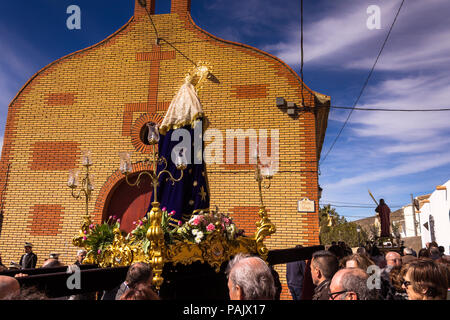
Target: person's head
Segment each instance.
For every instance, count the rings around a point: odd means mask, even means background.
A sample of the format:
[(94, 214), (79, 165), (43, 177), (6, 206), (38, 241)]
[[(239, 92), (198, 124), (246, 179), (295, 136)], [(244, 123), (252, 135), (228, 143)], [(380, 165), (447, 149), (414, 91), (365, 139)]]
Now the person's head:
[(323, 250), (322, 251), (318, 251), (313, 254), (311, 264), (311, 273), (313, 282), (316, 286), (322, 282), (326, 280), (330, 280), (339, 268), (339, 262), (336, 256), (329, 251)]
[(128, 287), (132, 288), (137, 286), (139, 284), (145, 284), (149, 286), (151, 286), (153, 275), (152, 269), (150, 265), (146, 263), (142, 262), (138, 262), (131, 265), (127, 273), (125, 281), (127, 282)]
[(447, 296), (448, 286), (449, 288), (448, 270), (447, 268), (430, 260), (418, 260), (410, 263), (404, 278), (403, 287), (406, 291), (410, 300), (445, 300)]
[(365, 248), (363, 247), (359, 247), (356, 252), (356, 253), (360, 255), (365, 255), (366, 257), (367, 253), (367, 252)]
[(63, 266), (63, 264), (57, 259), (52, 258), (48, 259), (43, 263), (42, 268), (54, 268)]
[(390, 282), (396, 291), (400, 293), (404, 293), (406, 292), (402, 286), (404, 280), (404, 276), (407, 270), (407, 268), (403, 266), (395, 266), (397, 267), (393, 267), (389, 274), (389, 278)]
[(411, 256), (413, 255), (413, 251), (412, 248), (404, 248), (403, 251), (404, 256), (411, 255)]
[(432, 260), (436, 260), (440, 258), (441, 256), (439, 249), (436, 247), (430, 247), (430, 257)]
[(81, 264), (85, 258), (87, 253), (86, 250), (82, 249), (81, 249), (77, 251), (77, 261)]
[(370, 256), (374, 257), (375, 256), (381, 256), (382, 254), (378, 247), (375, 245), (373, 245), (370, 250)]
[(137, 284), (137, 285), (132, 288), (131, 288), (124, 293), (120, 298), (120, 300), (160, 300), (159, 296), (147, 285), (145, 284)]
[(380, 199), (379, 204), (381, 205), (385, 204), (385, 203), (384, 199)]
[(426, 258), (430, 258), (430, 255), (428, 249), (424, 248), (423, 248), (419, 250), (418, 257), (420, 259)]
[(328, 248), (328, 251), (335, 255), (339, 260), (343, 258), (345, 255), (344, 249), (341, 246), (335, 245)]
[(396, 252), (391, 251), (386, 254), (386, 262), (388, 266), (396, 267), (402, 265), (402, 260), (400, 254)]
[[(441, 256), (445, 255), (445, 250), (444, 246), (439, 246), (438, 248)], [(0, 258), (0, 263), (1, 261), (1, 256)]]
[(50, 253), (49, 256), (50, 259), (54, 259), (58, 260), (59, 258), (59, 254), (57, 253)]
[(343, 268), (359, 268), (367, 272), (367, 268), (368, 269), (370, 265), (374, 265), (375, 263), (368, 258), (367, 256), (356, 253), (350, 256), (348, 256), (343, 259), (341, 264)]
[(5, 276), (0, 276), (0, 300), (6, 299), (10, 296), (17, 295), (20, 291), (20, 285), (18, 281), (13, 277)]
[(337, 272), (332, 279), (329, 290), (330, 300), (369, 300), (371, 295), (369, 288), (368, 290), (367, 282), (368, 276), (366, 272), (361, 269), (357, 268), (352, 268), (348, 269), (342, 269)]
[(438, 248), (439, 247), (436, 241), (432, 241), (431, 243), (430, 241), (429, 248), (427, 249), (432, 249), (430, 248), (434, 247)]
[(22, 288), (18, 291), (15, 292), (15, 294), (10, 295), (5, 299), (10, 300), (47, 300), (49, 299), (45, 293), (41, 291), (36, 287), (32, 286), (34, 287), (26, 287)]
[(32, 251), (32, 244), (30, 243), (25, 243), (24, 249), (25, 251), (25, 253), (31, 253)]
[(276, 290), (271, 270), (265, 262), (259, 257), (238, 254), (229, 262), (227, 270), (229, 294), (231, 300), (272, 300), (275, 298)]
[(332, 241), (331, 244), (333, 246), (337, 245), (336, 244), (336, 241)]

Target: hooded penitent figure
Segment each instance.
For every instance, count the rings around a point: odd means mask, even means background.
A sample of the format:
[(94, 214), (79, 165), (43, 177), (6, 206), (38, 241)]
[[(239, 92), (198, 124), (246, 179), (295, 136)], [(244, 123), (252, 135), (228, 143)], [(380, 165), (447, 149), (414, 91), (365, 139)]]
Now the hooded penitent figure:
[(380, 202), (378, 206), (375, 210), (379, 215), (381, 227), (381, 232), (380, 237), (390, 237), (391, 233), (390, 232), (390, 208), (385, 204), (384, 199), (380, 199)]

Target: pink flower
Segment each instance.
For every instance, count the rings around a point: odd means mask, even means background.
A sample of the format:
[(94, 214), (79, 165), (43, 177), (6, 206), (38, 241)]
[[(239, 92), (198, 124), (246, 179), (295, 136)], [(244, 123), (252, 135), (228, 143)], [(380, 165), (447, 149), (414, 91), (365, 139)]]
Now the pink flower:
[(144, 223), (140, 220), (138, 224), (140, 225), (138, 226), (140, 226)]
[(182, 224), (182, 222), (180, 220), (178, 223), (178, 226), (181, 226)]
[(173, 210), (168, 214), (172, 216), (173, 215), (175, 215), (176, 211), (174, 210)]
[(163, 206), (162, 211), (167, 211), (167, 209), (168, 208), (164, 207)]
[(207, 231), (213, 231), (215, 228), (215, 226), (211, 223), (206, 227)]
[(82, 232), (85, 234), (87, 234), (87, 231), (85, 230)]
[(116, 221), (119, 223), (120, 223), (120, 218)]
[(226, 224), (229, 224), (230, 222), (231, 221), (227, 218), (225, 218), (223, 219)]
[(131, 224), (136, 225), (136, 221), (132, 221), (134, 222)]
[(99, 254), (101, 254), (101, 250), (100, 249), (96, 252)]
[(117, 218), (114, 214), (113, 219), (114, 220), (118, 219)]
[(192, 222), (192, 225), (196, 226), (199, 225), (200, 221), (200, 219), (199, 218), (195, 218)]
[(83, 240), (86, 241), (87, 239), (86, 235), (85, 237), (84, 235)]
[(95, 228), (94, 227), (94, 224), (92, 224), (88, 227), (91, 229)]

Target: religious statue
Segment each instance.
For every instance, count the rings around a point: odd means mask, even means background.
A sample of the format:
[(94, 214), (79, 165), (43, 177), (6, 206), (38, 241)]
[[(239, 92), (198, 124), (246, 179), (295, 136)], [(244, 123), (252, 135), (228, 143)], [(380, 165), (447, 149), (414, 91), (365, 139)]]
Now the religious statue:
[(380, 200), (379, 204), (375, 210), (378, 213), (380, 221), (381, 227), (381, 232), (380, 237), (389, 237), (391, 236), (390, 231), (390, 208), (385, 204), (384, 199), (380, 199)]

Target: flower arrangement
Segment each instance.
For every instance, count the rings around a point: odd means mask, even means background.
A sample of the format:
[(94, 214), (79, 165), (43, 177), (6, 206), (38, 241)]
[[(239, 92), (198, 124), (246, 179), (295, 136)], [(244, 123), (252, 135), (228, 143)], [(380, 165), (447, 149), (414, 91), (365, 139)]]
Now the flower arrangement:
[[(148, 214), (138, 221), (133, 222), (134, 225), (136, 225), (135, 229), (131, 231), (129, 235), (127, 236), (127, 240), (131, 240), (133, 242), (142, 242), (144, 253), (147, 254), (150, 246), (150, 242), (147, 238), (147, 234), (148, 230), (151, 225), (149, 220)], [(167, 243), (171, 243), (172, 237), (170, 236), (172, 232), (169, 227), (170, 217), (174, 215), (175, 211), (168, 212), (165, 206), (162, 209), (162, 221), (161, 225), (165, 236), (165, 240)]]
[[(172, 244), (176, 241), (182, 241), (186, 240), (192, 243), (199, 244), (211, 234), (217, 232), (222, 233), (230, 242), (243, 234), (243, 230), (239, 230), (233, 222), (231, 218), (216, 211), (207, 212), (201, 211), (197, 214), (193, 215), (190, 220), (184, 223), (179, 222), (177, 227), (170, 226), (169, 222), (176, 211), (168, 212), (164, 206), (161, 210), (162, 216), (161, 227), (164, 233), (164, 240), (167, 245)], [(83, 233), (84, 235), (82, 239), (84, 247), (88, 250), (88, 254), (89, 260), (96, 261), (103, 258), (107, 255), (113, 244), (115, 237), (114, 231), (120, 230), (120, 220), (114, 216), (110, 216), (107, 221), (100, 224), (90, 224)], [(148, 214), (141, 219), (133, 223), (137, 226), (125, 238), (126, 242), (133, 245), (137, 244), (141, 246), (144, 253), (148, 254), (151, 244), (147, 237), (147, 233), (151, 225)]]
[(217, 212), (205, 213), (201, 211), (197, 214), (192, 216), (190, 220), (172, 231), (175, 237), (181, 240), (186, 240), (198, 244), (210, 234), (214, 232), (220, 232), (226, 235), (228, 240), (234, 240), (239, 236), (243, 235), (243, 230), (239, 230), (233, 222), (231, 218), (223, 214)]
[(120, 229), (120, 219), (118, 219), (114, 216), (110, 216), (107, 221), (101, 224), (94, 225), (94, 224), (89, 225), (89, 229), (84, 231), (84, 235), (83, 240), (87, 249), (89, 249), (87, 255), (92, 256), (96, 258), (104, 253), (109, 246), (113, 243), (114, 237), (114, 229)]

